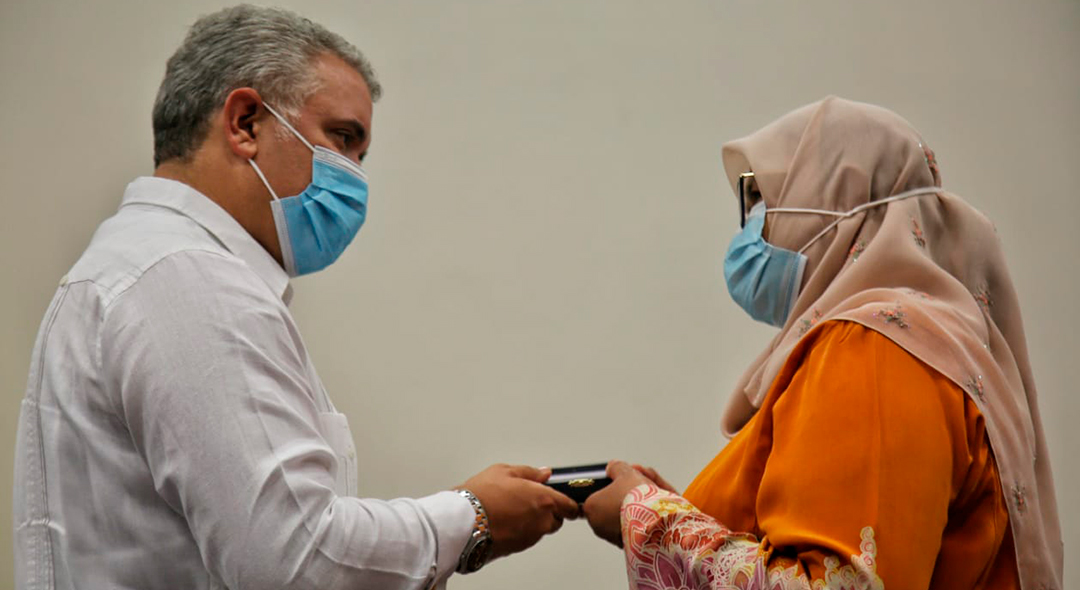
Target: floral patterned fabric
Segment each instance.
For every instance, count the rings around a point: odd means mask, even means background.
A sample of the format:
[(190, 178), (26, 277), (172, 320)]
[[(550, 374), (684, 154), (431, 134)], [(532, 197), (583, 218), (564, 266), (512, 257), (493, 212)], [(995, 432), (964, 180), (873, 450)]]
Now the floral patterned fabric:
[(883, 582), (876, 574), (877, 551), (872, 527), (864, 527), (861, 533), (861, 554), (851, 556), (849, 563), (842, 565), (836, 557), (825, 558), (824, 578), (812, 582), (792, 559), (776, 558), (770, 562), (768, 554), (752, 535), (735, 533), (699, 511), (685, 499), (650, 484), (644, 484), (632, 490), (625, 500), (622, 508), (623, 536), (631, 587), (641, 590), (702, 590), (723, 589), (756, 590), (884, 590)]
[(631, 587), (643, 590), (675, 589), (866, 590), (885, 588), (951, 590), (1020, 588), (1007, 507), (1017, 493), (1004, 494), (981, 413), (964, 390), (877, 332), (854, 322), (829, 320), (812, 328), (780, 374), (758, 412), (680, 496), (645, 485), (634, 489), (622, 503), (622, 532)]

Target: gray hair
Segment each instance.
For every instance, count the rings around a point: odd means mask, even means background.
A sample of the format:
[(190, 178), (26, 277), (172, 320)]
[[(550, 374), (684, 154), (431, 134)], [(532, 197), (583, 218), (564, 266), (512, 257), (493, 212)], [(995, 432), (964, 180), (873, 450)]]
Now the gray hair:
[(359, 72), (368, 86), (373, 102), (381, 96), (381, 87), (370, 64), (360, 51), (340, 36), (309, 20), (289, 11), (242, 4), (201, 17), (193, 24), (183, 43), (167, 62), (166, 72), (153, 107), (154, 165), (176, 158), (187, 160), (206, 138), (211, 114), (223, 105), (229, 93), (238, 88), (252, 87), (267, 101), (287, 113), (294, 113), (318, 88), (318, 81), (311, 66), (314, 59), (325, 53), (336, 55)]

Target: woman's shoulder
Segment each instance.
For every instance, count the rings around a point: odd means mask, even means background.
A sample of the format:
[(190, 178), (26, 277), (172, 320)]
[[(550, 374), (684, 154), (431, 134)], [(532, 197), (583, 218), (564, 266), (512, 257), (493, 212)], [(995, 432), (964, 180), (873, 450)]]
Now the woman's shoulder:
[(854, 403), (871, 398), (882, 398), (877, 401), (888, 406), (899, 405), (943, 412), (962, 418), (971, 414), (967, 402), (968, 395), (962, 387), (882, 333), (857, 322), (839, 319), (823, 322), (804, 338), (792, 353), (778, 379), (786, 395), (796, 393), (790, 390), (806, 390), (817, 398), (827, 389), (833, 395)]

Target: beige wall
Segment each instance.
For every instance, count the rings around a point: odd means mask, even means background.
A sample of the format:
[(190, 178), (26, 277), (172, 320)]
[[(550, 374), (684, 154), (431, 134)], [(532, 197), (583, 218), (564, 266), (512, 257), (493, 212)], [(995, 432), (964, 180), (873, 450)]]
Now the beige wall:
[[(947, 186), (996, 219), (1019, 291), (1056, 474), (1068, 554), (1080, 547), (1080, 517), (1069, 499), (1080, 497), (1077, 366), (1080, 182), (1080, 3), (1073, 1), (1003, 2), (799, 2), (783, 8), (768, 3), (703, 0), (390, 1), (286, 0), (288, 4), (354, 40), (372, 58), (387, 90), (375, 116), (370, 217), (357, 243), (332, 270), (296, 282), (295, 314), (326, 385), (351, 422), (361, 454), (361, 490), (371, 496), (421, 495), (452, 485), (495, 460), (558, 465), (620, 457), (653, 464), (683, 487), (721, 445), (717, 414), (734, 381), (772, 332), (746, 318), (725, 293), (720, 260), (736, 225), (732, 196), (720, 177), (719, 144), (828, 93), (890, 106), (914, 122), (936, 150)], [(211, 0), (181, 2), (0, 0), (0, 267), (4, 276), (0, 299), (0, 588), (12, 580), (10, 489), (16, 418), (35, 332), (56, 283), (81, 252), (98, 222), (114, 211), (126, 182), (151, 170), (150, 106), (165, 62), (194, 18), (221, 5)], [(493, 564), (483, 574), (454, 581), (457, 588), (624, 587), (621, 555), (591, 538), (585, 523), (572, 523), (529, 553)], [(1076, 567), (1068, 571), (1068, 587), (1080, 585)]]

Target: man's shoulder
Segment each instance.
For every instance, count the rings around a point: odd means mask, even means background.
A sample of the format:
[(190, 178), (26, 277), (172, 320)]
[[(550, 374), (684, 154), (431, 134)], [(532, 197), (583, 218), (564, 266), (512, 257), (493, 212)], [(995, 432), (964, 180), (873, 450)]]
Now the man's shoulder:
[(174, 284), (178, 290), (197, 281), (202, 289), (212, 290), (219, 286), (207, 278), (222, 277), (234, 284), (255, 278), (254, 274), (241, 259), (233, 254), (211, 234), (191, 218), (165, 208), (146, 205), (127, 205), (99, 226), (86, 250), (65, 277), (67, 283), (88, 282), (94, 285), (108, 307), (114, 300), (137, 284), (150, 272), (156, 281)]

